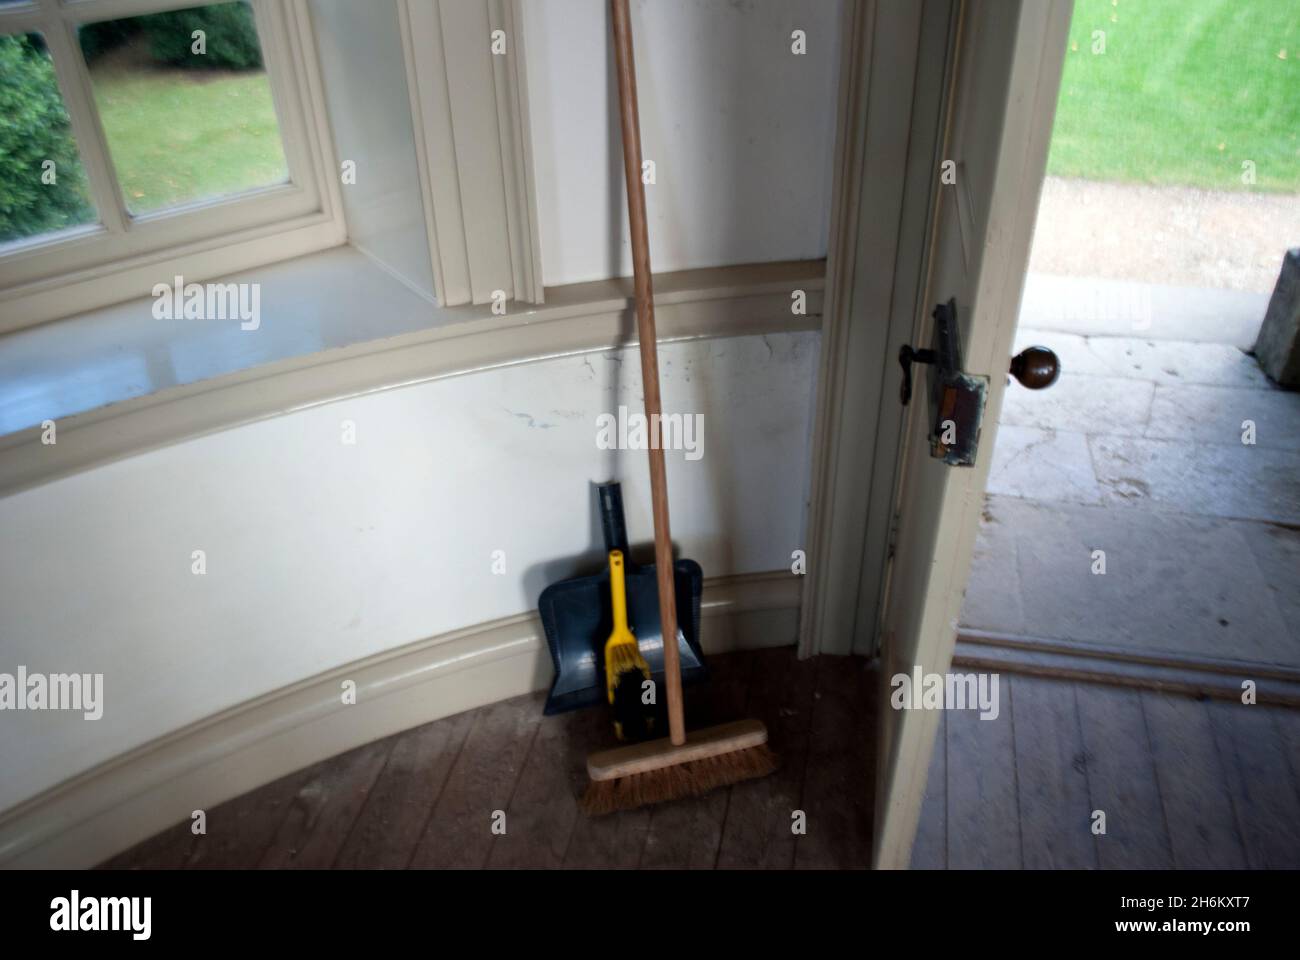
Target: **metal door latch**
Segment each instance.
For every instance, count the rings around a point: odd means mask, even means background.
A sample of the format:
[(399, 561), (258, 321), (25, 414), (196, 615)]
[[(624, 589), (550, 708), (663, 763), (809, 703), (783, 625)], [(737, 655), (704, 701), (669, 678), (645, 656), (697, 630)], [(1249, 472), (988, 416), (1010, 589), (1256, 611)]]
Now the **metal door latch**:
[(904, 374), (900, 394), (901, 403), (908, 405), (912, 392), (911, 367), (913, 363), (927, 364), (932, 368), (928, 378), (931, 425), (930, 437), (931, 456), (954, 466), (972, 466), (975, 461), (989, 378), (964, 373), (961, 367), (961, 341), (957, 318), (956, 303), (954, 299), (936, 307), (933, 314), (935, 320), (932, 348), (917, 350), (907, 344), (900, 349), (899, 359)]
[[(933, 348), (916, 350), (908, 344), (900, 349), (899, 360), (904, 372), (899, 398), (904, 406), (908, 404), (912, 394), (911, 367), (913, 363), (928, 364), (932, 369), (929, 380), (931, 428), (930, 437), (932, 456), (954, 466), (972, 466), (975, 460), (989, 381), (987, 377), (966, 374), (961, 367), (961, 337), (957, 317), (956, 303), (954, 299), (934, 308)], [(1012, 360), (1009, 371), (1025, 388), (1037, 390), (1049, 387), (1059, 378), (1060, 364), (1055, 352), (1043, 346), (1029, 346)]]

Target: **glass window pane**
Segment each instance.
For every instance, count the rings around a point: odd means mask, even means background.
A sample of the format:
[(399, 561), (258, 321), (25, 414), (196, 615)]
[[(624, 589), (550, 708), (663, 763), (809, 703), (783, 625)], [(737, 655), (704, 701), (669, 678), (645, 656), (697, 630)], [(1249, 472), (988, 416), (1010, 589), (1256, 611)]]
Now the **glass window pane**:
[(83, 25), (78, 34), (88, 67), (99, 113), (128, 211), (141, 214), (288, 182), (288, 171), (268, 78), (250, 4), (233, 2)]
[(97, 222), (97, 213), (89, 197), (87, 183), (51, 59), (41, 35), (40, 34), (0, 36), (0, 244)]

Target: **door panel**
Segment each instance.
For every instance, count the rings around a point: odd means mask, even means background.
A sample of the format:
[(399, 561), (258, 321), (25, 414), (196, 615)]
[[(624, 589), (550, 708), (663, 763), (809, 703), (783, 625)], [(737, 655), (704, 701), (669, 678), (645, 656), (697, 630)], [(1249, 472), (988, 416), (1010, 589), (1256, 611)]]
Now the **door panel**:
[(965, 0), (959, 12), (944, 158), (956, 162), (956, 184), (942, 185), (939, 170), (933, 172), (938, 192), (930, 246), (926, 306), (913, 346), (929, 347), (933, 305), (956, 298), (965, 372), (989, 377), (989, 391), (975, 466), (954, 468), (930, 457), (926, 367), (913, 368), (918, 385), (906, 428), (900, 478), (898, 544), (886, 589), (882, 660), (874, 862), (879, 867), (907, 867), (939, 715), (935, 710), (894, 711), (890, 705), (890, 677), (919, 667), (925, 673), (945, 673), (951, 664), (956, 624), (980, 516), (1049, 142), (1072, 5), (1068, 0)]

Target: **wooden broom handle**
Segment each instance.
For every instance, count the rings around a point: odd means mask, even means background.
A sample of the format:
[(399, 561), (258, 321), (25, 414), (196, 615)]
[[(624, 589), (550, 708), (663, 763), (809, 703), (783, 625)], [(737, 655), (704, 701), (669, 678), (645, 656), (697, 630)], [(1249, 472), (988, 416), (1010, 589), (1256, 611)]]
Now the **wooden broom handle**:
[(628, 0), (611, 0), (632, 250), (639, 344), (644, 388), (645, 410), (650, 430), (649, 459), (655, 542), (655, 553), (664, 662), (667, 705), (671, 743), (680, 746), (686, 742), (678, 645), (674, 574), (664, 453), (661, 442), (661, 404), (649, 245), (645, 203), (635, 70)]

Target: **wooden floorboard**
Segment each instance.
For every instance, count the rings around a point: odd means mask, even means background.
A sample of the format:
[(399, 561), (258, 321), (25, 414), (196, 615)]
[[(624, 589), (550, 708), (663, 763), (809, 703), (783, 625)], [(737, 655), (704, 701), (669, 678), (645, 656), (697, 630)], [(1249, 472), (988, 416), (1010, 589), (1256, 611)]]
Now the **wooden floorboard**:
[(1157, 776), (1169, 831), (1175, 867), (1180, 869), (1197, 868), (1237, 869), (1247, 865), (1235, 812), (1226, 782), (1227, 772), (1221, 760), (1206, 702), (1144, 690), (1141, 697), (1156, 766)]
[(781, 766), (773, 776), (733, 786), (717, 862), (722, 868), (783, 869), (794, 865), (796, 839), (792, 829), (794, 812), (799, 808), (807, 762), (817, 670), (815, 660), (798, 660), (793, 647), (759, 651), (755, 656), (745, 714), (767, 724), (770, 745), (779, 758)]
[(1098, 867), (1098, 856), (1092, 831), (1087, 765), (1073, 683), (1060, 684), (1034, 677), (1006, 675), (999, 681), (1013, 691), (1015, 713), (1027, 720), (1015, 723), (1016, 778), (1023, 864), (1026, 869), (1082, 869)]
[[(791, 648), (719, 655), (709, 658), (710, 680), (686, 690), (688, 725), (691, 729), (751, 716), (764, 720), (782, 764), (775, 775), (695, 799), (599, 818), (582, 816), (578, 803), (587, 782), (586, 756), (614, 742), (607, 711), (587, 710), (543, 718), (541, 695), (516, 698), (432, 723), (351, 751), (263, 787), (209, 811), (207, 836), (193, 837), (187, 820), (112, 860), (108, 867), (336, 866), (341, 868), (460, 867), (521, 868), (717, 868), (863, 867), (869, 863), (874, 751), (874, 675), (860, 658), (799, 659)], [(803, 811), (808, 835), (795, 836), (794, 812)], [(493, 833), (494, 811), (504, 812), (504, 833)]]
[(1278, 737), (1283, 745), (1285, 758), (1292, 781), (1296, 784), (1298, 796), (1300, 793), (1300, 711), (1295, 711), (1279, 709), (1270, 711)]
[(917, 834), (914, 841), (911, 862), (911, 869), (946, 869), (948, 865), (947, 810), (947, 713), (941, 711), (919, 819)]
[(817, 677), (801, 806), (806, 818), (806, 834), (795, 838), (795, 866), (801, 869), (864, 868), (870, 865), (872, 816), (874, 793), (874, 734), (875, 674), (859, 658), (824, 656), (817, 658)]
[(504, 828), (508, 837), (510, 826), (508, 814), (503, 824), (501, 818), (508, 810), (541, 720), (542, 704), (540, 694), (498, 702), (475, 711), (472, 727), (455, 761), (409, 865), (416, 868), (480, 868), (486, 866), (494, 843), (502, 837), (498, 830)]
[[(1075, 681), (1003, 674), (1011, 724), (979, 720), (974, 711), (948, 711), (942, 719), (948, 735), (936, 745), (912, 858), (912, 867), (1100, 867), (1104, 869), (1300, 867), (1300, 712), (1280, 707), (1248, 706)], [(1105, 833), (1092, 833), (1092, 812), (1105, 813)]]
[(681, 800), (656, 806), (652, 809), (638, 866), (643, 869), (711, 869), (715, 867), (728, 806), (728, 789), (720, 789), (702, 797)]
[(1104, 869), (1168, 869), (1174, 864), (1154, 760), (1147, 731), (1139, 690), (1076, 682), (1075, 693), (1082, 734), (1092, 810), (1105, 814), (1105, 833), (1095, 836), (1099, 865)]
[[(647, 809), (621, 812), (598, 818), (583, 817), (576, 821), (568, 840), (563, 867), (579, 869), (624, 869), (638, 867), (649, 830), (651, 812)], [(587, 754), (602, 746), (608, 746), (611, 735), (610, 722), (605, 712), (600, 710), (584, 710), (565, 715), (573, 718), (574, 779), (573, 794), (580, 795), (587, 782), (585, 759)]]
[(578, 802), (585, 775), (585, 759), (589, 748), (578, 735), (581, 731), (580, 713), (573, 712), (542, 719), (507, 810), (509, 827), (507, 834), (493, 838), (487, 865), (491, 868), (553, 869), (562, 866), (577, 822), (582, 816)]
[(951, 710), (947, 716), (948, 866), (953, 869), (1006, 869), (1022, 867), (1019, 797), (1016, 776), (1014, 689), (1005, 684), (1000, 693), (1000, 712), (996, 719), (982, 719), (977, 710)]
[[(195, 835), (189, 818), (104, 864), (109, 868), (297, 866), (359, 868), (442, 867), (543, 868), (861, 868), (870, 863), (877, 676), (862, 659), (822, 657), (799, 662), (791, 648), (711, 657), (712, 679), (686, 691), (691, 728), (751, 716), (764, 720), (782, 764), (776, 775), (697, 799), (592, 819), (578, 812), (588, 753), (613, 743), (609, 717), (600, 709), (543, 718), (541, 695), (516, 698), (420, 727), (337, 756), (206, 811), (206, 834)], [(1003, 673), (999, 718), (982, 721), (976, 709), (942, 713), (911, 862), (915, 868), (1041, 867), (1162, 868), (1174, 867), (1300, 867), (1300, 711)], [(1092, 834), (1092, 812), (1106, 813), (1106, 833)], [(791, 831), (795, 811), (803, 812), (806, 835)], [(504, 812), (505, 834), (493, 833), (494, 811)]]
[[(707, 796), (658, 805), (651, 810), (648, 828), (639, 864), (643, 868), (711, 869), (716, 865), (729, 805), (731, 787), (712, 792)], [(713, 657), (709, 663), (710, 675), (707, 686), (694, 689), (688, 702), (688, 727), (695, 729), (742, 718), (748, 697), (749, 683), (754, 671), (755, 659), (752, 655), (738, 656)]]
[(406, 867), (428, 823), (431, 811), (437, 803), (452, 767), (463, 746), (473, 717), (473, 713), (463, 713), (404, 732), (395, 738), (386, 763), (355, 822), (333, 866), (349, 868), (398, 869)]
[(1300, 803), (1297, 799), (1297, 785), (1289, 768), (1284, 740), (1274, 715), (1280, 715), (1292, 739), (1299, 735), (1295, 715), (1276, 708), (1230, 701), (1215, 701), (1206, 705), (1226, 775), (1225, 781), (1237, 819), (1248, 864), (1256, 868), (1300, 868)]
[(260, 867), (318, 869), (332, 866), (348, 836), (393, 747), (395, 738), (387, 738), (336, 757), (314, 768), (310, 776), (303, 781), (290, 803), (287, 813), (258, 863)]
[(227, 868), (242, 869), (258, 865), (270, 847), (287, 816), (299, 791), (313, 776), (309, 769), (282, 778), (215, 808), (207, 817), (207, 834), (198, 838), (185, 867), (202, 869)]

